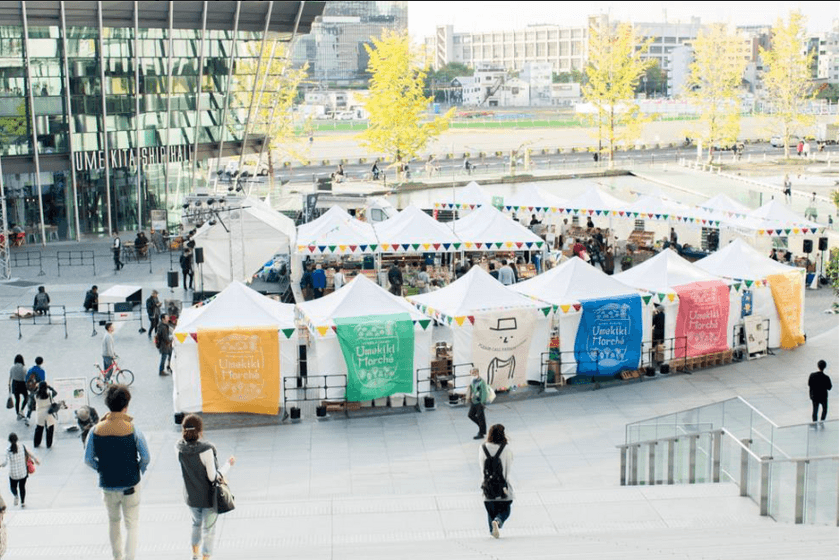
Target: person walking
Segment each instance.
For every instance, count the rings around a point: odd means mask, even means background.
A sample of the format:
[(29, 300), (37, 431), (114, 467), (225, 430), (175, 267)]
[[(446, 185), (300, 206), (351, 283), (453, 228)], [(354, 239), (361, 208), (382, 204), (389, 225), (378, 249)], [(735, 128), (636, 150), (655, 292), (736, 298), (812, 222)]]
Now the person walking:
[(320, 263), (318, 263), (311, 275), (314, 295), (314, 299), (319, 299), (323, 297), (326, 286), (326, 275)]
[(39, 356), (35, 360), (35, 364), (28, 371), (26, 375), (26, 386), (28, 393), (26, 417), (24, 419), (24, 424), (28, 427), (31, 416), (36, 407), (35, 396), (39, 383), (45, 380), (46, 374), (42, 366), (44, 361), (43, 357)]
[(785, 174), (783, 182), (783, 193), (785, 197), (787, 203), (790, 204), (792, 195), (792, 184), (788, 174)]
[(50, 297), (45, 290), (45, 286), (39, 286), (38, 291), (34, 298), (33, 305), (33, 310), (36, 315), (42, 315), (49, 314)]
[(106, 379), (110, 378), (112, 373), (110, 369), (117, 356), (115, 351), (115, 347), (113, 335), (114, 328), (112, 323), (105, 323), (105, 333), (103, 337), (102, 347), (103, 367)]
[(9, 387), (9, 394), (14, 396), (15, 404), (15, 409), (18, 421), (24, 419), (23, 412), (25, 408), (28, 396), (28, 392), (26, 386), (26, 371), (23, 356), (19, 354), (15, 356), (13, 365), (10, 370)]
[[(85, 446), (85, 463), (99, 474), (99, 482), (109, 520), (109, 535), (113, 558), (123, 560), (134, 560), (138, 537), (139, 508), (141, 496), (140, 481), (148, 466), (150, 457), (145, 437), (133, 424), (128, 412), (131, 395), (129, 389), (123, 385), (111, 385), (106, 389), (105, 403), (109, 411), (90, 433)], [(124, 550), (121, 525), (124, 519), (126, 535)]]
[(57, 395), (57, 391), (46, 383), (46, 381), (40, 381), (35, 396), (36, 420), (36, 426), (34, 434), (33, 445), (37, 449), (40, 445), (45, 428), (46, 430), (46, 448), (51, 448), (53, 440), (55, 426), (57, 422), (56, 415), (50, 412), (53, 402), (53, 398)]
[(14, 506), (20, 505), (22, 509), (26, 507), (25, 501), (26, 497), (26, 484), (28, 477), (27, 459), (31, 459), (35, 464), (40, 465), (38, 458), (30, 453), (28, 451), (22, 443), (19, 443), (18, 436), (14, 433), (10, 433), (8, 438), (9, 446), (0, 467), (5, 467), (8, 463), (9, 467), (9, 477), (11, 493), (14, 497)]
[(114, 231), (112, 234), (112, 243), (111, 248), (112, 250), (115, 268), (115, 273), (123, 268), (124, 264), (121, 260), (121, 251), (122, 247), (118, 232)]
[(822, 405), (822, 413), (819, 421), (824, 421), (827, 415), (828, 393), (832, 388), (832, 384), (829, 376), (825, 374), (826, 362), (823, 360), (818, 360), (818, 371), (810, 374), (808, 382), (810, 398), (812, 402), (812, 422), (817, 422), (818, 408)]
[(160, 321), (161, 315), (161, 309), (162, 305), (158, 297), (158, 291), (154, 289), (146, 302), (146, 308), (150, 323), (150, 326), (148, 332), (148, 338), (150, 339), (156, 331)]
[(156, 341), (160, 354), (159, 375), (163, 376), (171, 374), (171, 356), (173, 347), (173, 343), (168, 315), (163, 315), (156, 332)]
[(192, 558), (198, 560), (200, 550), (204, 560), (208, 560), (213, 553), (214, 533), (218, 517), (213, 500), (213, 482), (223, 478), (235, 463), (235, 457), (231, 456), (219, 469), (215, 445), (203, 439), (203, 422), (200, 416), (190, 414), (182, 421), (182, 439), (177, 443), (176, 448), (183, 478), (185, 502), (189, 509), (192, 517), (192, 531), (191, 536)]
[(313, 284), (311, 265), (304, 264), (303, 268), (303, 272), (301, 277), (300, 284), (301, 291), (304, 301), (308, 301), (312, 300)]
[(502, 265), (498, 272), (498, 278), (499, 282), (506, 286), (511, 285), (515, 283), (515, 276), (512, 268), (508, 264), (508, 260), (502, 260)]
[(425, 266), (422, 266), (419, 271), (416, 277), (415, 284), (419, 294), (424, 294), (429, 293), (429, 287), (431, 280), (429, 273), (427, 271)]
[(393, 295), (402, 296), (403, 276), (399, 266), (396, 262), (393, 262), (388, 272), (388, 279), (390, 286), (390, 291)]
[(513, 460), (513, 455), (508, 445), (504, 425), (495, 423), (489, 430), (486, 441), (479, 450), (479, 467), (484, 476), (482, 485), (484, 501), (490, 533), (497, 540), (500, 536), (500, 530), (510, 515), (514, 492), (510, 477)]
[(337, 269), (333, 268), (334, 275), (333, 276), (334, 287), (334, 291), (337, 291), (343, 287), (346, 283), (346, 278), (341, 268)]
[(192, 254), (189, 248), (186, 248), (181, 256), (179, 261), (183, 277), (183, 289), (185, 290), (189, 289), (193, 291), (194, 287), (193, 259)]
[(477, 435), (472, 439), (482, 439), (486, 434), (486, 423), (484, 409), (488, 399), (488, 393), (487, 384), (481, 377), (478, 368), (472, 368), (470, 372), (473, 378), (467, 388), (466, 397), (466, 402), (469, 406), (468, 418), (472, 421), (477, 424), (479, 430)]

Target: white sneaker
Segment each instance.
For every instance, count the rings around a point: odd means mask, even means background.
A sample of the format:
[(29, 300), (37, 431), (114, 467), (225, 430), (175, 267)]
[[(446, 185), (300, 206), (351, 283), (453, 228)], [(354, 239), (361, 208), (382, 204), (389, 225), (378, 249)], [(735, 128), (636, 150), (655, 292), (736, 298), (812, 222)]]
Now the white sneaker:
[(492, 536), (497, 539), (500, 538), (499, 525), (499, 521), (495, 518), (492, 522)]
[(15, 506), (19, 505), (19, 498), (20, 497), (16, 496), (14, 498), (14, 504)]

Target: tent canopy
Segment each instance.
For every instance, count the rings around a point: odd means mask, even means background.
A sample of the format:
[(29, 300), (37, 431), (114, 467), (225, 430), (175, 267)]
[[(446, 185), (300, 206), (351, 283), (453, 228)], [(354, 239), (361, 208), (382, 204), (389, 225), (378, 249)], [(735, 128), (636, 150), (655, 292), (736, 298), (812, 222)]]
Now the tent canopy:
[(759, 280), (771, 275), (788, 273), (796, 269), (778, 262), (765, 256), (741, 239), (736, 239), (716, 252), (694, 263), (695, 266), (711, 274), (723, 277), (746, 280)]
[(585, 192), (568, 202), (566, 208), (571, 209), (582, 209), (599, 211), (616, 211), (624, 209), (627, 203), (605, 192), (597, 186), (593, 186)]
[[(689, 206), (660, 195), (642, 195), (635, 201), (625, 206), (624, 210), (632, 212), (637, 212), (641, 214), (653, 214), (662, 216), (691, 217), (696, 217), (702, 215), (698, 210)], [(708, 217), (706, 214), (702, 217)]]
[(478, 249), (490, 250), (494, 248), (488, 245), (492, 243), (500, 243), (504, 246), (495, 248), (522, 249), (541, 248), (544, 242), (540, 237), (491, 206), (487, 205), (479, 208), (462, 218), (455, 221), (453, 225), (456, 234), (465, 244), (469, 250), (474, 243)]
[(492, 198), (477, 182), (473, 181), (467, 185), (454, 191), (454, 199), (450, 198), (441, 199), (435, 204), (440, 205), (448, 205), (453, 204), (463, 206), (477, 206), (490, 205), (492, 202)]
[(507, 210), (520, 211), (524, 209), (531, 211), (540, 212), (544, 209), (557, 208), (567, 208), (568, 200), (547, 192), (533, 185), (526, 185), (519, 188), (518, 192), (510, 196), (504, 198), (504, 208)]
[(354, 317), (402, 313), (410, 313), (412, 320), (427, 319), (420, 312), (404, 299), (393, 295), (362, 275), (358, 275), (350, 282), (338, 290), (319, 299), (297, 304), (301, 314), (314, 324), (319, 325), (330, 325), (335, 317)]
[(410, 301), (430, 307), (446, 315), (454, 317), (474, 314), (482, 311), (506, 308), (535, 308), (542, 307), (539, 303), (528, 297), (511, 291), (477, 265), (459, 279), (442, 289), (430, 293), (409, 297)]
[(719, 194), (698, 205), (701, 208), (708, 211), (718, 212), (725, 215), (729, 213), (742, 214), (746, 215), (751, 212), (751, 209), (747, 206), (736, 201), (725, 194)]
[(637, 289), (658, 293), (671, 293), (674, 286), (679, 286), (691, 283), (716, 280), (721, 280), (721, 278), (703, 270), (681, 257), (673, 250), (669, 248), (650, 259), (624, 272), (618, 274), (613, 277), (622, 283)]
[(442, 252), (456, 250), (452, 244), (460, 242), (452, 228), (436, 220), (415, 206), (410, 205), (395, 216), (385, 221), (373, 225), (376, 235), (380, 243), (392, 245), (432, 245), (428, 247), (418, 247), (417, 250), (421, 249), (425, 252)]
[(203, 275), (204, 291), (221, 291), (233, 281), (245, 282), (251, 279), (253, 274), (277, 253), (282, 252), (288, 253), (296, 235), (293, 221), (256, 198), (248, 197), (240, 203), (241, 210), (220, 212), (219, 217), (212, 226), (209, 220), (198, 231), (194, 237), (197, 247), (202, 247), (204, 254)]
[(342, 246), (347, 247), (351, 246), (374, 245), (378, 243), (373, 227), (352, 217), (343, 209), (337, 206), (333, 206), (321, 216), (313, 221), (298, 227), (297, 236), (297, 244), (298, 252), (304, 252), (303, 248), (310, 247)]
[(637, 290), (620, 282), (575, 256), (562, 264), (530, 279), (513, 285), (509, 288), (524, 295), (557, 305), (567, 304), (583, 300), (608, 298), (616, 296), (633, 295), (638, 294)]
[(281, 327), (291, 328), (295, 327), (294, 305), (281, 303), (260, 294), (254, 290), (239, 282), (233, 282), (208, 303), (184, 309), (179, 319), (175, 333), (195, 333), (198, 328), (223, 328), (272, 326), (277, 325)]
[(782, 226), (787, 225), (793, 225), (822, 228), (822, 225), (806, 220), (791, 210), (783, 203), (774, 199), (747, 214), (748, 218), (771, 223)]

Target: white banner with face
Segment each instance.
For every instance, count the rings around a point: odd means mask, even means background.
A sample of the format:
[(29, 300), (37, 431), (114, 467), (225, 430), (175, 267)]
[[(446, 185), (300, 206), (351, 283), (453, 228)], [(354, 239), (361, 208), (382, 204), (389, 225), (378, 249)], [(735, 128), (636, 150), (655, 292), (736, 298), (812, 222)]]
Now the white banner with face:
[(472, 361), (484, 379), (495, 389), (504, 389), (514, 386), (521, 386), (527, 384), (527, 367), (529, 350), (536, 320), (535, 309), (520, 309), (516, 310), (499, 311), (475, 316), (475, 321), (473, 329)]

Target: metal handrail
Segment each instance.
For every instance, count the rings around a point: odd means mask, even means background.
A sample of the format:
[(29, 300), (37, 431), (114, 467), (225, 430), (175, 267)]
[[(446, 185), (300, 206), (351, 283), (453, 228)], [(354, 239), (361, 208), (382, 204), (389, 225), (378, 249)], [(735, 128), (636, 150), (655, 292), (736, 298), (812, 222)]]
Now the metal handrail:
[(708, 408), (732, 401), (739, 401), (761, 417), (775, 428), (779, 427), (778, 425), (767, 417), (747, 401), (739, 396), (737, 396), (732, 398), (717, 402), (681, 410), (675, 411), (671, 413), (664, 414), (630, 423), (626, 425), (628, 427), (645, 423), (647, 423), (676, 414), (685, 414), (694, 411)]

